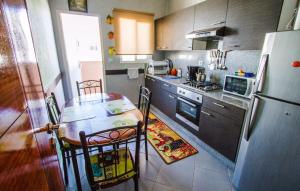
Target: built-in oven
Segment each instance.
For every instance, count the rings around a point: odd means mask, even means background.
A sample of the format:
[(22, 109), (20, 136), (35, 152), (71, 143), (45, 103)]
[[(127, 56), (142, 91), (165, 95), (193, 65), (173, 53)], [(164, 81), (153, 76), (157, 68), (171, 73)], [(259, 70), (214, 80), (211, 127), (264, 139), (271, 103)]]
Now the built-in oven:
[(176, 118), (178, 119), (197, 131), (199, 130), (199, 122), (200, 114), (202, 103), (202, 95), (196, 93), (186, 89), (179, 87), (177, 88), (177, 92), (178, 98), (177, 96), (176, 114)]

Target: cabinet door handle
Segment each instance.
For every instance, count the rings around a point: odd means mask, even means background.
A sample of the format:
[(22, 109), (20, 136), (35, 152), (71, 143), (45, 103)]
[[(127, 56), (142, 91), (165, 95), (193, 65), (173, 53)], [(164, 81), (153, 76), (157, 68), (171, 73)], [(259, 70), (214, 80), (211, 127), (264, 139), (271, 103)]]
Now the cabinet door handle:
[(256, 84), (255, 93), (261, 93), (263, 90), (264, 81), (265, 81), (266, 72), (268, 64), (269, 55), (268, 54), (264, 54), (266, 55), (263, 55), (261, 61), (259, 70), (257, 75), (257, 79), (258, 79)]
[(251, 101), (250, 106), (250, 112), (249, 112), (247, 121), (245, 127), (245, 133), (244, 138), (248, 141), (250, 137), (252, 129), (253, 129), (254, 122), (256, 118), (257, 114), (257, 110), (258, 110), (260, 98), (257, 96), (255, 94)]
[(213, 102), (213, 104), (219, 107), (224, 108), (225, 108), (225, 106), (217, 103), (215, 102)]
[(200, 112), (208, 116), (212, 116), (213, 115), (209, 113), (204, 111), (202, 111)]
[(189, 101), (186, 100), (179, 97), (177, 98), (180, 102), (181, 101), (193, 107), (197, 107), (198, 106), (194, 104), (189, 102)]
[(171, 95), (169, 95), (169, 98), (174, 99), (175, 99), (175, 97)]
[(223, 24), (226, 22), (224, 21), (221, 21), (217, 22), (211, 25), (216, 25)]
[(234, 45), (228, 45), (228, 47), (234, 48), (238, 48), (242, 45), (236, 44)]
[(169, 85), (164, 83), (164, 86), (169, 87)]

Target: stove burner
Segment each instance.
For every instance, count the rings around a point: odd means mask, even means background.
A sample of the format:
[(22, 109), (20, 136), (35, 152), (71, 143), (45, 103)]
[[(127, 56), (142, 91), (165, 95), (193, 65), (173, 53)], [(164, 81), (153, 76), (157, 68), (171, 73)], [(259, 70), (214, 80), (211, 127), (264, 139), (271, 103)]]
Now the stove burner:
[(210, 91), (222, 89), (222, 86), (220, 84), (209, 82), (201, 82), (193, 81), (189, 81), (185, 83), (183, 83), (183, 84), (191, 87), (205, 91)]

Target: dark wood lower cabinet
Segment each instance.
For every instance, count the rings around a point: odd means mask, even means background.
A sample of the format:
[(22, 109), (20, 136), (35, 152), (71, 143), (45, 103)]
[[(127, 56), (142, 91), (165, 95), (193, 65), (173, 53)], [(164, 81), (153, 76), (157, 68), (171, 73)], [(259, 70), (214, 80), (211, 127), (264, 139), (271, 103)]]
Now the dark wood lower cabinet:
[(202, 107), (200, 118), (199, 131), (199, 135), (200, 139), (232, 161), (235, 162), (236, 156), (237, 151), (239, 143), (241, 131), (241, 126), (236, 125), (236, 122), (231, 119), (224, 116), (216, 112), (206, 108)]
[(161, 101), (161, 107), (162, 105), (161, 111), (169, 117), (173, 119), (175, 119), (176, 111), (176, 106), (177, 96), (174, 94), (165, 90), (162, 90), (161, 93), (162, 98)]
[(152, 92), (152, 95), (151, 104), (160, 109), (161, 109), (161, 94), (160, 96), (161, 88), (160, 86), (161, 84), (160, 80), (147, 76), (145, 80), (145, 84), (148, 89)]
[(177, 101), (176, 86), (161, 80), (152, 78), (147, 76), (145, 81), (146, 87), (148, 87), (153, 94), (152, 105), (153, 105), (166, 115), (184, 127), (197, 136), (208, 145), (232, 161), (235, 162), (240, 139), (243, 122), (244, 120), (245, 110), (241, 108), (223, 102), (210, 97), (204, 96), (200, 116), (199, 131), (195, 130), (176, 118), (176, 107)]

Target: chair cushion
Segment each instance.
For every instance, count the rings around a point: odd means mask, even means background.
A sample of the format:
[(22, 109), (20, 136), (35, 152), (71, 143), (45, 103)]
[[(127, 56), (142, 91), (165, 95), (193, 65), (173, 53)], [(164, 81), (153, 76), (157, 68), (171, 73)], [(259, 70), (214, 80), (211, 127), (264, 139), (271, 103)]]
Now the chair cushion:
[[(135, 172), (133, 171), (129, 173), (125, 174), (126, 153), (126, 148), (123, 148), (118, 150), (117, 155), (118, 155), (116, 168), (117, 168), (117, 176), (121, 177), (117, 178), (107, 181), (105, 181), (105, 177), (104, 173), (107, 173), (106, 174), (106, 179), (112, 178), (116, 176), (115, 163), (114, 165), (115, 160), (112, 158), (116, 156), (114, 151), (108, 151), (103, 153), (105, 154), (99, 154), (91, 155), (90, 158), (93, 173), (94, 177), (94, 181), (104, 181), (99, 183), (101, 185), (99, 186), (104, 186), (108, 184), (113, 184), (123, 180), (128, 179), (134, 176)], [(130, 171), (134, 169), (134, 165), (131, 156), (131, 154), (128, 147), (127, 150), (127, 171)], [(105, 172), (103, 167), (103, 163), (105, 163)], [(125, 175), (121, 176), (120, 175), (124, 174)]]

